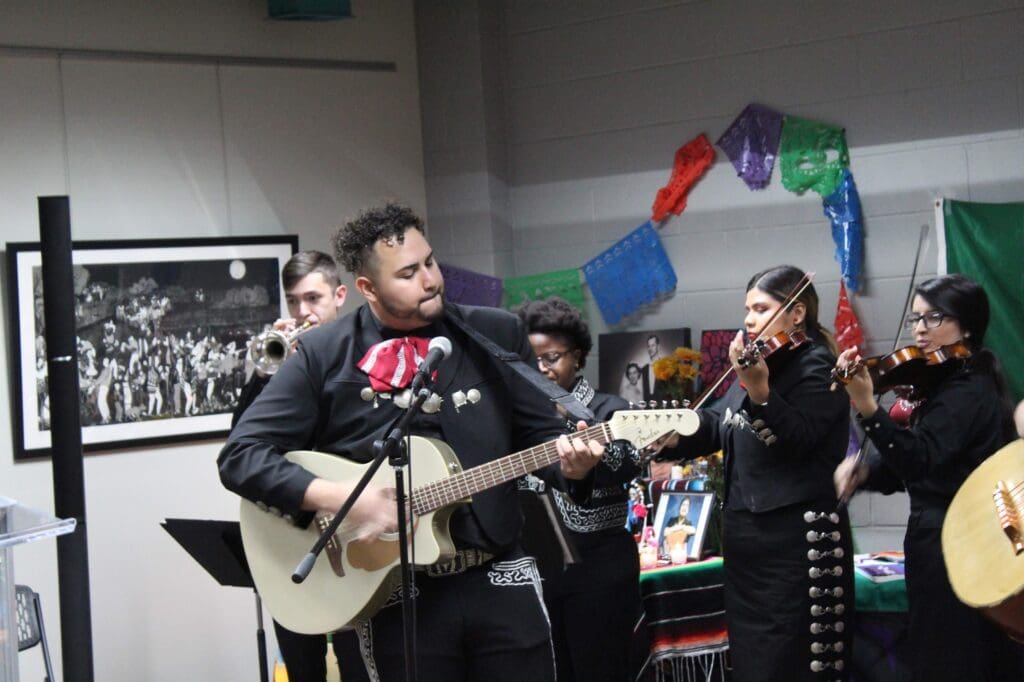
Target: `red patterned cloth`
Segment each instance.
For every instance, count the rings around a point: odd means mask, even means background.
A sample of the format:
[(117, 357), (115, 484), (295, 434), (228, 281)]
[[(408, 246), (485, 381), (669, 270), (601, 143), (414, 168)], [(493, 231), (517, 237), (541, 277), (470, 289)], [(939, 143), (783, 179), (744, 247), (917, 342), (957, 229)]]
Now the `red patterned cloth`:
[(386, 392), (407, 387), (410, 383), (428, 351), (429, 339), (418, 337), (402, 337), (379, 342), (370, 348), (356, 366), (369, 376), (371, 387), (377, 392)]
[(841, 352), (853, 347), (861, 348), (864, 343), (864, 336), (858, 319), (851, 306), (844, 282), (841, 282), (839, 298), (835, 318), (836, 342)]
[[(728, 353), (729, 345), (737, 333), (737, 329), (726, 329), (724, 330), (703, 330), (701, 337), (701, 351), (702, 357), (700, 369), (701, 388), (703, 390), (717, 380), (728, 371), (731, 365)], [(724, 395), (735, 379), (735, 374), (729, 374), (727, 377), (710, 397), (712, 399), (718, 399)]]
[(670, 212), (678, 216), (686, 207), (688, 192), (694, 183), (700, 178), (715, 159), (716, 151), (703, 133), (679, 148), (675, 155), (673, 171), (667, 185), (658, 190), (652, 209), (652, 221), (660, 223)]

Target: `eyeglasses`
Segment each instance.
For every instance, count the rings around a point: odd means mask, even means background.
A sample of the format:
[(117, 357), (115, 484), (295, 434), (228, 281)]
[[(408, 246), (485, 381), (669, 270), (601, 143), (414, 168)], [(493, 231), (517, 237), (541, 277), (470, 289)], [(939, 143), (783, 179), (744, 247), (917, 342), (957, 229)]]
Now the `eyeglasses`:
[(955, 317), (939, 311), (932, 311), (922, 315), (915, 313), (908, 315), (904, 321), (904, 327), (908, 329), (912, 329), (916, 327), (919, 322), (923, 321), (926, 329), (934, 329), (940, 326), (945, 319)]
[(539, 365), (549, 369), (553, 369), (561, 359), (564, 356), (568, 354), (568, 351), (564, 352), (558, 351), (551, 351), (541, 355), (536, 358)]

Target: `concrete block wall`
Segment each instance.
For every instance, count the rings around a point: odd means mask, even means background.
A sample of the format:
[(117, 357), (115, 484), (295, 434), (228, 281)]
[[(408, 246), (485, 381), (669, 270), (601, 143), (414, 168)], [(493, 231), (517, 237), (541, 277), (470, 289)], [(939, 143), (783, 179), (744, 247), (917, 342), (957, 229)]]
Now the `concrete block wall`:
[(507, 175), (507, 145), (504, 123), (505, 112), (502, 84), (503, 65), (500, 44), (501, 11), (496, 3), (474, 1), (451, 3), (416, 2), (416, 24), (421, 76), (421, 98), (423, 113), (423, 149), (429, 219), (428, 230), (431, 242), (443, 262), (505, 277), (513, 274), (512, 233)]
[[(520, 276), (583, 264), (649, 217), (654, 194), (668, 179), (675, 149), (703, 131), (713, 142), (748, 102), (757, 101), (780, 111), (845, 127), (865, 218), (864, 287), (853, 303), (867, 335), (869, 352), (882, 352), (895, 341), (921, 226), (932, 225), (935, 198), (993, 201), (1024, 201), (1024, 1), (988, 0), (976, 2), (859, 0), (845, 4), (798, 1), (763, 3), (745, 0), (609, 3), (597, 0), (556, 3), (521, 0), (445, 3), (457, 15), (461, 6), (498, 8), (507, 166), (491, 163), (487, 172), (506, 179), (512, 225), (512, 272)], [(687, 210), (660, 227), (661, 238), (680, 279), (675, 295), (609, 330), (588, 295), (588, 313), (594, 332), (690, 326), (698, 337), (701, 330), (741, 326), (742, 288), (751, 273), (786, 261), (816, 272), (823, 320), (832, 321), (840, 278), (829, 227), (816, 194), (798, 196), (783, 190), (777, 168), (767, 190), (750, 192), (721, 152), (714, 165), (690, 193)], [(899, 547), (907, 513), (906, 496), (858, 495), (851, 508), (862, 550)], [(934, 228), (918, 272), (925, 276), (937, 271)], [(430, 219), (437, 224), (432, 183), (437, 179), (426, 163)], [(421, 87), (438, 78), (421, 57)], [(600, 347), (587, 366), (596, 374)], [(452, 176), (474, 170), (468, 166), (445, 171)], [(423, 127), (428, 160), (430, 129)], [(482, 271), (505, 275), (508, 268)], [(457, 39), (446, 47), (459, 52)]]

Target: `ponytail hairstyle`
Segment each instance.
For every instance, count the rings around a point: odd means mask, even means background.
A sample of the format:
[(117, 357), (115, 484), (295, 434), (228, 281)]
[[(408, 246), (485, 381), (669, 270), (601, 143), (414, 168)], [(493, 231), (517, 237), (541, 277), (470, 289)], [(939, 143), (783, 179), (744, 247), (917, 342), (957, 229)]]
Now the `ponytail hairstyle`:
[(971, 278), (958, 272), (929, 279), (916, 287), (914, 292), (934, 309), (956, 319), (963, 333), (962, 343), (970, 349), (971, 356), (966, 363), (967, 370), (990, 376), (996, 387), (1004, 435), (1008, 439), (1013, 439), (1016, 435), (1013, 419), (1013, 404), (1003, 370), (997, 356), (982, 344), (990, 318), (990, 305), (988, 297), (981, 285)]
[[(766, 293), (780, 303), (784, 302), (787, 296), (794, 291), (798, 283), (806, 275), (803, 271), (791, 265), (781, 265), (762, 271), (752, 276), (748, 282), (746, 291), (756, 288)], [(819, 299), (813, 284), (809, 284), (795, 300), (805, 305), (804, 331), (811, 337), (827, 345), (834, 355), (838, 355), (838, 347), (831, 332), (820, 324), (818, 317), (819, 311)]]

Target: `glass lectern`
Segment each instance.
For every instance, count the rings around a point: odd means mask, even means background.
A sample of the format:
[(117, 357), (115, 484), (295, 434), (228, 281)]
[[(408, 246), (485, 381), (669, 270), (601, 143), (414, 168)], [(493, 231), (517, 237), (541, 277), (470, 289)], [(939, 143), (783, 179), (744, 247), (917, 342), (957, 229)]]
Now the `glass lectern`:
[(0, 682), (18, 682), (18, 641), (13, 554), (14, 545), (31, 542), (72, 532), (76, 524), (75, 519), (58, 519), (45, 512), (22, 505), (11, 499), (0, 496)]

